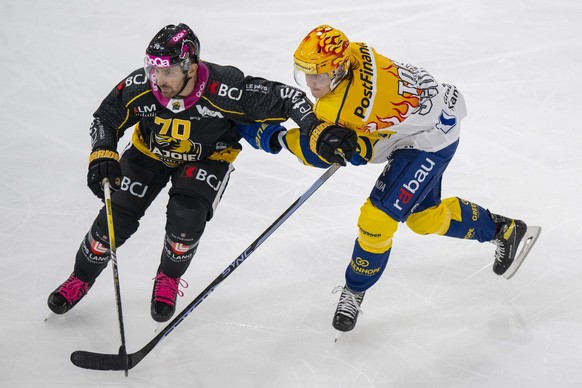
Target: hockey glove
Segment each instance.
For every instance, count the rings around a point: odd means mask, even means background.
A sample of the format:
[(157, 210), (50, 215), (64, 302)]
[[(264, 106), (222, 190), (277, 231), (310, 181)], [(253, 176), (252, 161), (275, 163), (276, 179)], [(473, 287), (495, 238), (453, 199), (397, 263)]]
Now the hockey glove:
[(89, 160), (89, 166), (87, 178), (87, 185), (97, 197), (103, 199), (104, 195), (102, 185), (103, 178), (108, 178), (112, 190), (119, 190), (121, 185), (121, 177), (122, 177), (118, 153), (115, 151), (104, 149), (99, 150), (94, 150), (91, 154)]
[(255, 148), (263, 150), (269, 153), (276, 154), (281, 151), (282, 146), (279, 140), (279, 134), (287, 129), (279, 124), (256, 123), (250, 124), (245, 124), (237, 123), (236, 126), (240, 133), (247, 142)]
[(351, 159), (357, 150), (357, 135), (353, 130), (328, 123), (321, 123), (312, 130), (309, 136), (310, 149), (328, 162), (336, 163), (346, 167), (346, 161)]

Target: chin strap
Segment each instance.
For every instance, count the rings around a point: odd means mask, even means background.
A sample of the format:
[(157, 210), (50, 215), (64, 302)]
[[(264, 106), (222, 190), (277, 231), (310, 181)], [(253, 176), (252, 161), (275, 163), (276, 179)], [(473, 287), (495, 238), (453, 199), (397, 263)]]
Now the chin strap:
[(183, 99), (183, 96), (180, 96), (181, 93), (185, 88), (189, 81), (190, 81), (191, 77), (189, 77), (185, 76), (184, 80), (183, 85), (176, 95), (172, 98), (182, 97)]

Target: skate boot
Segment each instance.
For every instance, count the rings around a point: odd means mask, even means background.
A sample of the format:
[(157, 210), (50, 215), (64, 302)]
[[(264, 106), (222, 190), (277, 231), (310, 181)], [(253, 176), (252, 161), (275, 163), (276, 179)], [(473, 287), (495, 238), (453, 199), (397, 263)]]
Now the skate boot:
[[(516, 272), (537, 239), (541, 232), (541, 228), (536, 226), (529, 227), (522, 221), (509, 218), (491, 213), (491, 216), (497, 227), (496, 233), (492, 242), (496, 245), (495, 258), (493, 265), (493, 271), (498, 275), (503, 275), (506, 279), (510, 279)], [(521, 251), (519, 249), (521, 244)]]
[(47, 303), (49, 308), (56, 314), (63, 314), (67, 312), (75, 306), (88, 292), (92, 285), (92, 283), (85, 282), (79, 279), (72, 273), (69, 278), (60, 286), (55, 291), (49, 295)]
[(151, 315), (154, 320), (158, 322), (166, 322), (174, 315), (177, 295), (183, 296), (183, 292), (177, 288), (180, 285), (185, 288), (189, 287), (187, 283), (179, 278), (173, 278), (169, 277), (162, 272), (158, 272), (157, 276), (153, 279), (155, 280), (152, 297), (151, 306)]
[(360, 306), (364, 298), (365, 292), (359, 293), (352, 291), (346, 286), (340, 287), (333, 291), (336, 292), (341, 289), (341, 295), (333, 319), (332, 325), (336, 330), (344, 332), (350, 331), (355, 327), (359, 313), (361, 312)]

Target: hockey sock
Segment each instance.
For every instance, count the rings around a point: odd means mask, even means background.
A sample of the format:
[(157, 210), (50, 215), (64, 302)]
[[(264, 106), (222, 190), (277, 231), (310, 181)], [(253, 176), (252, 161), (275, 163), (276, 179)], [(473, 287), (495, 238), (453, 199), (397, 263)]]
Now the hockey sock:
[(176, 278), (181, 277), (186, 271), (191, 262), (193, 257), (196, 252), (198, 245), (198, 241), (190, 245), (180, 242), (174, 241), (166, 235), (163, 251), (161, 257), (161, 262), (159, 270), (169, 277)]
[(76, 258), (74, 268), (74, 273), (76, 277), (83, 281), (92, 283), (106, 267), (111, 257), (108, 244), (101, 236), (93, 236), (92, 230), (87, 233), (87, 234), (83, 240), (76, 255)]
[(451, 210), (451, 220), (449, 228), (444, 235), (451, 237), (466, 239), (476, 240), (480, 242), (487, 242), (492, 240), (495, 234), (496, 226), (489, 214), (489, 211), (471, 202), (458, 198), (452, 198), (449, 206)]
[(365, 251), (356, 240), (352, 256), (352, 259), (346, 270), (345, 276), (346, 278), (346, 284), (349, 289), (356, 292), (364, 292), (379, 280), (387, 264), (391, 249), (381, 254), (376, 254)]

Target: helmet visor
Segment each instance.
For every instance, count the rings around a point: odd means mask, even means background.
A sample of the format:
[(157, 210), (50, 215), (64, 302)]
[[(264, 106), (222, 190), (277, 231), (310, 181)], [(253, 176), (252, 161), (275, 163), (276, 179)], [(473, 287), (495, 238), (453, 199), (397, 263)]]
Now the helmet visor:
[(183, 77), (185, 73), (187, 73), (190, 62), (189, 58), (173, 64), (170, 57), (154, 56), (146, 53), (144, 60), (144, 69), (147, 77), (154, 80), (162, 76), (170, 78), (176, 78)]
[(294, 78), (297, 84), (303, 87), (315, 88), (319, 88), (327, 86), (329, 88), (331, 81), (330, 77), (328, 73), (311, 74), (307, 74), (300, 70), (296, 69), (294, 71)]

